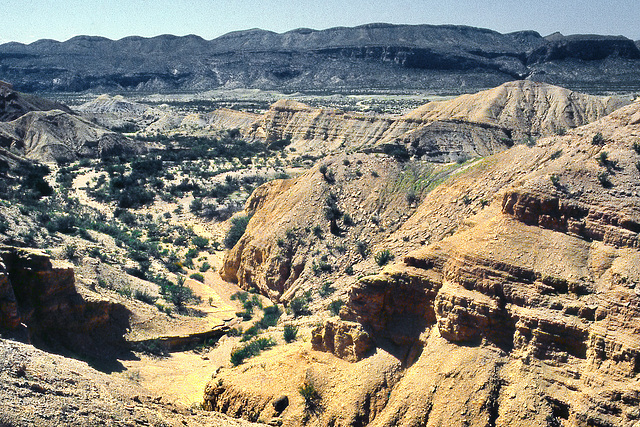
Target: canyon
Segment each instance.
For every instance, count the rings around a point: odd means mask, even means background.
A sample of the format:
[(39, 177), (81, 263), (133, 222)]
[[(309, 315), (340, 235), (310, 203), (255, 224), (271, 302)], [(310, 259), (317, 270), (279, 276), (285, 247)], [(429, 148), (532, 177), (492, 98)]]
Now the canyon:
[[(640, 422), (640, 273), (640, 101), (628, 95), (595, 96), (528, 79), (504, 82), (491, 89), (429, 102), (397, 115), (316, 107), (291, 99), (278, 100), (263, 111), (184, 111), (170, 105), (150, 105), (104, 94), (72, 108), (3, 88), (0, 132), (3, 192), (0, 259), (1, 391), (5, 409), (0, 421), (10, 425), (117, 422), (158, 425), (409, 426), (429, 425), (528, 426), (633, 426)], [(532, 65), (574, 57), (584, 61), (607, 61), (586, 51), (582, 38), (484, 32), (482, 36), (503, 49), (503, 56)], [(329, 50), (325, 32), (300, 31), (287, 35), (288, 47), (297, 48), (303, 37)], [(260, 49), (255, 31), (226, 37), (237, 52)], [(614, 48), (620, 61), (634, 61), (635, 52), (624, 39), (606, 39), (602, 55)], [(462, 28), (430, 27), (411, 43), (424, 48), (431, 30), (465, 35)], [(239, 361), (233, 355), (259, 341), (273, 344)], [(198, 402), (168, 401), (172, 391), (203, 396)], [(339, 51), (340, 56), (374, 56), (365, 39), (359, 53)], [(359, 30), (372, 36), (390, 28), (369, 26)], [(139, 185), (148, 199), (112, 198), (137, 193)], [(231, 240), (231, 231), (243, 220), (246, 226)], [(79, 39), (65, 43), (79, 44), (111, 41)], [(298, 336), (287, 340), (287, 328), (294, 328)], [(283, 35), (264, 35), (260, 44)], [(192, 46), (205, 44), (191, 36)], [(496, 68), (490, 57), (483, 64)]]

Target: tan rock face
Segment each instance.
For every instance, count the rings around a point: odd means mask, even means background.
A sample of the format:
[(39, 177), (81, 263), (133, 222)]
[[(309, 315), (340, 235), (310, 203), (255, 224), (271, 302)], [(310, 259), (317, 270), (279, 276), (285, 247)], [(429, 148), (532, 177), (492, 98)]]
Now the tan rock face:
[[(636, 102), (594, 123), (560, 136), (541, 139), (535, 147), (516, 146), (460, 172), (426, 196), (419, 207), (387, 240), (388, 245), (400, 237), (428, 235), (429, 242), (406, 254), (399, 263), (387, 267), (379, 274), (363, 278), (349, 290), (347, 303), (340, 312), (341, 320), (331, 319), (313, 333), (314, 348), (335, 353), (333, 361), (319, 357), (303, 369), (315, 369), (323, 379), (331, 372), (351, 372), (375, 361), (375, 354), (390, 354), (401, 367), (400, 379), (386, 384), (387, 397), (375, 411), (367, 412), (351, 402), (362, 402), (360, 394), (347, 391), (338, 397), (325, 390), (319, 394), (327, 408), (339, 401), (345, 408), (340, 419), (328, 416), (320, 424), (347, 425), (346, 421), (355, 413), (372, 426), (463, 425), (527, 426), (534, 425), (635, 425), (640, 417), (640, 325), (640, 252), (638, 242), (640, 215), (640, 156), (632, 145), (640, 139), (640, 124), (636, 120), (640, 105)], [(450, 236), (434, 234), (434, 222), (452, 225), (443, 216), (461, 215)], [(223, 373), (225, 388), (242, 394), (238, 369)], [(354, 337), (366, 333), (374, 347), (358, 357)], [(256, 358), (248, 372), (262, 365), (277, 371), (278, 367), (266, 358)], [(287, 377), (273, 393), (300, 383), (302, 378)], [(291, 414), (283, 417), (293, 425), (305, 424)], [(592, 143), (595, 134), (603, 134), (604, 145)], [(393, 372), (389, 364), (374, 367), (381, 372)], [(379, 386), (369, 385), (367, 395), (374, 395)], [(597, 160), (605, 150), (609, 161)], [(598, 177), (608, 173), (609, 185)], [(486, 207), (480, 200), (491, 201)]]
[(454, 161), (459, 158), (488, 155), (509, 148), (512, 140), (520, 140), (524, 135), (541, 136), (551, 135), (592, 122), (629, 103), (629, 100), (617, 97), (600, 97), (581, 94), (548, 84), (524, 80), (504, 84), (494, 89), (458, 97), (448, 101), (430, 102), (401, 117), (385, 117), (328, 109), (316, 109), (294, 101), (280, 101), (274, 104), (269, 111), (250, 126), (239, 126), (247, 136), (268, 140), (276, 140), (289, 136), (293, 142), (292, 146), (299, 152), (309, 151), (330, 153), (338, 150), (368, 147), (399, 143), (406, 145), (412, 155), (436, 161)]
[(30, 338), (34, 343), (69, 349), (82, 353), (98, 355), (103, 345), (116, 345), (122, 342), (124, 333), (128, 323), (128, 311), (119, 304), (106, 301), (86, 301), (76, 292), (73, 268), (69, 265), (58, 265), (47, 256), (37, 251), (7, 247), (2, 247), (0, 251), (0, 256), (4, 267), (0, 273), (0, 319), (3, 329), (16, 329), (20, 323), (25, 323)]

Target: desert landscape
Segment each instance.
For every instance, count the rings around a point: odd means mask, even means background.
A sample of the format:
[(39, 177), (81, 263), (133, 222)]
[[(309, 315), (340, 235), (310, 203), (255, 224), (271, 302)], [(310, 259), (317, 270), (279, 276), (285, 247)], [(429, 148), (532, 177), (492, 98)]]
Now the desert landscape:
[(534, 31), (506, 33), (466, 26), (370, 24), (321, 30), (300, 29), (282, 33), (260, 30), (238, 31), (208, 41), (198, 36), (126, 37), (118, 40), (89, 36), (0, 45), (0, 426), (114, 425), (193, 426), (640, 426), (640, 43), (621, 36), (542, 36)]

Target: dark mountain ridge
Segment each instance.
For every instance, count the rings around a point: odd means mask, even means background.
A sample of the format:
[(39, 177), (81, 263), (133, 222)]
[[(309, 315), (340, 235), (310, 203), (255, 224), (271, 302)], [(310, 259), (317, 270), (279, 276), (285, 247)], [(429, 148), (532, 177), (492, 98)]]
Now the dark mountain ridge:
[(302, 28), (280, 34), (258, 29), (233, 32), (209, 41), (195, 35), (180, 36), (164, 35), (148, 38), (133, 36), (118, 40), (89, 36), (78, 36), (66, 41), (40, 40), (30, 44), (8, 43), (0, 46), (0, 77), (13, 83), (16, 89), (24, 91), (147, 91), (204, 90), (222, 87), (245, 87), (288, 90), (435, 89), (446, 91), (463, 91), (500, 84), (509, 80), (527, 78), (568, 86), (593, 86), (604, 90), (607, 83), (622, 86), (637, 86), (640, 75), (640, 51), (635, 42), (624, 37), (584, 35), (564, 36), (558, 33), (546, 38), (531, 30), (504, 34), (486, 29), (463, 26), (369, 24), (352, 28), (340, 27), (323, 30)]

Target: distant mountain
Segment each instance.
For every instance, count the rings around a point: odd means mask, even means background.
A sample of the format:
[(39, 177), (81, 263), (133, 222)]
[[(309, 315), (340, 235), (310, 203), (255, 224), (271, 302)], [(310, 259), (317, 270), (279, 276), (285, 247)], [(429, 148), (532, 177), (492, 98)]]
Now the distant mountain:
[(623, 37), (585, 35), (565, 36), (557, 33), (545, 38), (532, 31), (503, 34), (491, 30), (462, 26), (371, 24), (352, 28), (334, 28), (325, 30), (299, 29), (280, 34), (257, 29), (230, 33), (209, 41), (193, 35), (181, 37), (166, 35), (150, 38), (128, 37), (115, 41), (100, 37), (78, 36), (64, 42), (43, 39), (27, 45), (14, 42), (0, 45), (0, 78), (12, 82), (19, 91), (166, 91), (245, 87), (287, 90), (437, 89), (445, 91), (462, 92), (475, 88), (496, 86), (510, 80), (527, 78), (575, 88), (611, 89), (637, 87), (640, 80), (640, 51), (635, 42)]

